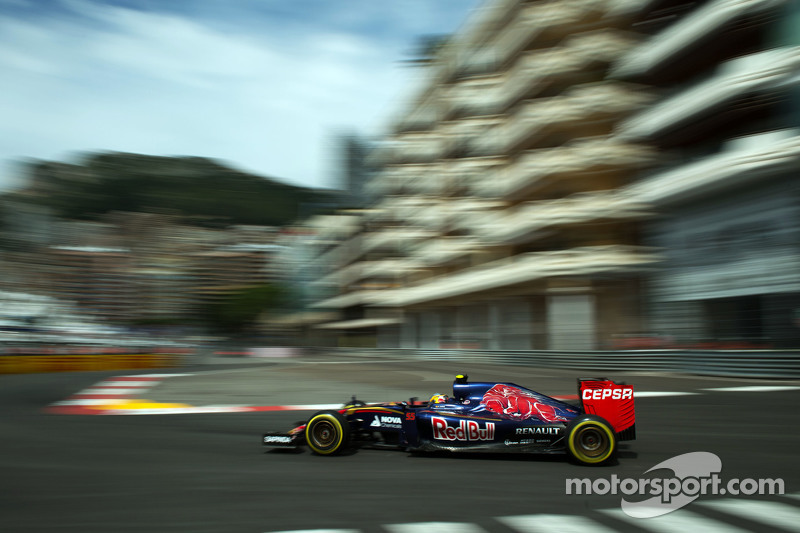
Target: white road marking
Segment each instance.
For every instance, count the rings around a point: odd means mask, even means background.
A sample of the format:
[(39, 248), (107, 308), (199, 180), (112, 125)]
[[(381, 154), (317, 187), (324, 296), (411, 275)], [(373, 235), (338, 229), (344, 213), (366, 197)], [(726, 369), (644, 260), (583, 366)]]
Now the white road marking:
[(154, 379), (142, 381), (133, 381), (122, 379), (116, 380), (102, 381), (91, 387), (100, 389), (107, 388), (119, 388), (123, 387), (132, 388), (148, 389), (157, 383), (159, 381)]
[(159, 378), (178, 377), (182, 377), (195, 375), (195, 373), (171, 373), (173, 374), (165, 373), (154, 373), (152, 374), (141, 374), (125, 376), (123, 377), (136, 378)]
[(399, 524), (384, 525), (383, 527), (391, 533), (485, 533), (485, 530), (474, 524), (469, 523), (451, 522), (421, 522), (417, 523)]
[(620, 509), (601, 510), (601, 512), (619, 520), (656, 533), (684, 533), (688, 531), (700, 531), (712, 533), (747, 533), (748, 530), (741, 529), (729, 524), (705, 517), (701, 515), (682, 509), (677, 510), (670, 513), (652, 518), (634, 518), (627, 515)]
[(316, 404), (298, 405), (294, 405), (280, 406), (285, 410), (320, 410), (341, 409), (343, 405), (342, 403), (338, 403), (334, 404)]
[(748, 386), (728, 387), (710, 388), (700, 389), (705, 391), (726, 392), (768, 392), (781, 391), (800, 390), (800, 386), (774, 386), (765, 385), (761, 386)]
[(664, 397), (677, 396), (696, 395), (701, 394), (696, 392), (690, 392), (668, 391), (634, 391), (634, 397), (643, 398), (648, 397)]
[(309, 529), (305, 530), (294, 530), (288, 531), (268, 532), (271, 533), (361, 533), (360, 530), (350, 529)]
[(76, 394), (77, 395), (81, 395), (94, 396), (99, 395), (122, 396), (128, 396), (142, 392), (142, 389), (138, 388), (126, 388), (117, 387), (113, 388), (92, 388), (86, 389)]
[(545, 514), (540, 514), (536, 515), (510, 516), (497, 518), (498, 521), (521, 533), (548, 533), (556, 531), (563, 533), (582, 533), (586, 532), (599, 533), (614, 533), (614, 530), (586, 517), (567, 515)]
[(160, 415), (183, 414), (209, 414), (239, 412), (249, 412), (252, 410), (247, 406), (238, 406), (230, 405), (212, 406), (162, 407), (150, 407), (146, 408), (133, 406), (133, 408), (124, 408), (117, 409), (112, 407), (111, 409), (105, 412), (105, 414), (124, 415)]
[(107, 405), (127, 403), (127, 399), (97, 398), (84, 398), (80, 399), (69, 399), (53, 403), (52, 406), (74, 406), (83, 405), (87, 406), (92, 405)]
[(281, 361), (293, 364), (304, 365), (341, 365), (364, 364), (387, 363), (408, 363), (410, 359), (381, 359), (349, 361), (306, 361), (291, 359), (288, 358)]
[(790, 531), (800, 532), (800, 510), (796, 507), (791, 505), (773, 501), (738, 499), (726, 499), (702, 502), (698, 504), (720, 511), (738, 516), (745, 519)]
[[(658, 533), (685, 533), (689, 531), (701, 531), (711, 533), (736, 533), (749, 531), (730, 523), (707, 517), (685, 509), (680, 509), (659, 517), (643, 519), (630, 517), (619, 508), (589, 511), (602, 514), (640, 530)], [(792, 505), (773, 501), (734, 499), (702, 501), (698, 503), (723, 513), (733, 523), (739, 517), (771, 527), (789, 531), (800, 531), (800, 508)], [(595, 533), (612, 533), (616, 530), (588, 516), (549, 514), (533, 514), (529, 515), (494, 517), (498, 522), (519, 533), (582, 533), (588, 531)], [(485, 533), (484, 529), (475, 524), (455, 522), (420, 522), (400, 524), (384, 524), (382, 528), (391, 533)], [(268, 533), (360, 533), (360, 529), (305, 529), (299, 530), (273, 531)], [(785, 496), (800, 500), (800, 493), (793, 493)]]

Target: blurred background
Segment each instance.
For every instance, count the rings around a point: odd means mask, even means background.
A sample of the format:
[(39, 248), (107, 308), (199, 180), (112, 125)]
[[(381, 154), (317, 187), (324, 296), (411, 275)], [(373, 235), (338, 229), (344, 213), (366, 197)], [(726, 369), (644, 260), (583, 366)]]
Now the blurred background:
[[(0, 0), (0, 375), (0, 494), (2, 531), (356, 531), (687, 531), (798, 531), (797, 409), (800, 361), (800, 2), (792, 0), (299, 0), (286, 1)], [(449, 392), (457, 372), (479, 380), (513, 381), (572, 402), (579, 371), (635, 383), (638, 441), (621, 445), (618, 463), (591, 472), (555, 456), (443, 457), (364, 450), (334, 458), (262, 452), (261, 433), (288, 430), (317, 410), (352, 397), (382, 403)], [(620, 495), (566, 496), (563, 481), (573, 477), (639, 479), (671, 456), (700, 450), (720, 455), (726, 478), (781, 478), (786, 493), (711, 498), (653, 523), (620, 516)]]
[[(430, 21), (449, 13), (448, 23), (411, 29), (447, 33), (406, 36), (403, 70), (388, 53), (383, 63), (410, 81), (382, 114), (380, 132), (371, 131), (379, 105), (350, 125), (337, 116), (338, 133), (327, 132), (325, 162), (325, 180), (267, 178), (199, 149), (188, 157), (132, 153), (115, 139), (71, 159), (32, 159), (14, 166), (13, 183), (0, 199), (0, 345), (7, 351), (57, 344), (154, 344), (184, 347), (209, 342), (289, 346), (483, 350), (574, 351), (677, 348), (730, 349), (800, 348), (800, 89), (800, 6), (793, 1), (667, 0), (492, 0), (427, 14)], [(119, 27), (130, 27), (148, 12), (119, 2), (91, 15)], [(19, 36), (33, 13), (21, 3), (5, 8), (4, 25), (16, 20)], [(298, 160), (309, 157), (265, 147), (250, 134), (249, 151)], [(247, 56), (221, 46), (253, 71), (264, 65), (246, 63)], [(41, 129), (68, 127), (56, 117)], [(284, 72), (275, 68), (270, 79), (279, 86)], [(65, 25), (75, 15), (57, 11)], [(308, 120), (308, 108), (295, 121)], [(345, 56), (354, 48), (336, 47)]]

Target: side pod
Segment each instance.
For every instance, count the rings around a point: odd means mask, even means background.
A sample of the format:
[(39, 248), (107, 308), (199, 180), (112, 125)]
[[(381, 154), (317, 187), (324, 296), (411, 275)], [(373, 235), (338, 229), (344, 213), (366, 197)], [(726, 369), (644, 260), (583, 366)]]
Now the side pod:
[(632, 385), (618, 384), (606, 378), (578, 378), (578, 392), (582, 408), (585, 413), (599, 416), (609, 422), (616, 433), (618, 440), (635, 440), (635, 422), (634, 393)]

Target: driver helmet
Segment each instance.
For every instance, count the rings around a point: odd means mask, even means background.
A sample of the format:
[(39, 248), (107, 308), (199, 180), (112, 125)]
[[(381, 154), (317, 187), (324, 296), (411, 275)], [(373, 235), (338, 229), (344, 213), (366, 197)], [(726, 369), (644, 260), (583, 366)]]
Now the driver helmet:
[(449, 399), (447, 395), (438, 393), (435, 393), (431, 398), (429, 403), (434, 404), (446, 403)]

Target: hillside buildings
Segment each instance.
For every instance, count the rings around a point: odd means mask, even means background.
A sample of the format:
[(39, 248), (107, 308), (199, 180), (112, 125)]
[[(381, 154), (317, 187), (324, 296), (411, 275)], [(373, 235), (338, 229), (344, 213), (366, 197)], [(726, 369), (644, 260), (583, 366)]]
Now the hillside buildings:
[[(238, 290), (271, 282), (279, 275), (274, 269), (274, 258), (279, 251), (276, 228), (260, 226), (233, 226), (226, 229), (209, 229), (181, 224), (179, 217), (144, 213), (112, 213), (101, 222), (59, 220), (37, 212), (33, 219), (47, 221), (27, 229), (12, 226), (0, 235), (7, 247), (0, 256), (0, 288), (53, 298), (90, 320), (125, 325), (172, 325), (202, 323), (209, 306)], [(29, 220), (24, 216), (13, 216), (13, 220)], [(47, 231), (36, 229), (46, 225)]]

